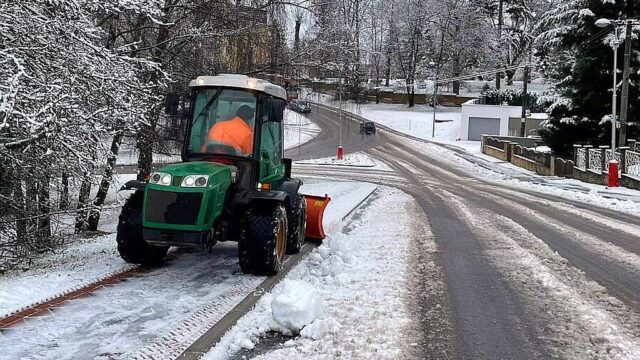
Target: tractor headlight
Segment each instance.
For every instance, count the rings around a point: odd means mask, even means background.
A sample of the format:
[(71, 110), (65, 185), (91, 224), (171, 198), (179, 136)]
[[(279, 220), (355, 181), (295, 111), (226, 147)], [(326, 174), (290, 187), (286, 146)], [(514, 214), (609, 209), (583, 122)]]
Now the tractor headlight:
[(168, 186), (171, 184), (171, 180), (172, 178), (170, 174), (159, 172), (153, 172), (151, 176), (149, 182), (150, 180), (150, 183), (159, 185)]
[(207, 186), (209, 178), (209, 175), (187, 175), (183, 180), (181, 186), (184, 187), (203, 187)]

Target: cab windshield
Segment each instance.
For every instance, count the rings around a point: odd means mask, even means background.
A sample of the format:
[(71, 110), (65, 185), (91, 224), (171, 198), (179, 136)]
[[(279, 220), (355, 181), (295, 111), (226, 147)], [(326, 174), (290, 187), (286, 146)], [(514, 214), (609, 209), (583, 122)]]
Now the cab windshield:
[(256, 95), (248, 91), (225, 88), (207, 88), (196, 91), (188, 149), (190, 153), (220, 154), (250, 157), (253, 151), (253, 144), (256, 102)]

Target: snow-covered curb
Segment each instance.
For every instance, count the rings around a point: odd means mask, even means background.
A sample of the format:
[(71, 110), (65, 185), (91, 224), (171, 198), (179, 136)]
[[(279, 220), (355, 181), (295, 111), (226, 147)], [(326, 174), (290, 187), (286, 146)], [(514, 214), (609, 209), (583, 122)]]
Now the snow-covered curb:
[[(252, 311), (239, 320), (236, 326), (225, 335), (219, 344), (206, 355), (203, 359), (226, 359), (243, 351), (252, 350), (259, 339), (272, 330), (292, 337), (259, 354), (256, 358), (305, 359), (312, 357), (332, 358), (336, 357), (390, 359), (402, 358), (405, 343), (403, 334), (411, 322), (411, 316), (405, 305), (407, 275), (405, 259), (411, 231), (410, 216), (403, 205), (412, 199), (398, 190), (384, 189), (360, 217), (344, 228), (342, 233), (334, 234), (290, 272), (286, 281), (276, 286), (272, 293), (265, 294)], [(319, 311), (318, 306), (308, 306), (320, 316), (309, 316), (308, 312), (304, 314), (309, 320), (299, 333), (277, 321), (278, 298), (291, 296), (291, 281), (312, 286), (320, 296), (324, 311)], [(395, 225), (390, 227), (388, 222), (381, 219), (393, 219)]]

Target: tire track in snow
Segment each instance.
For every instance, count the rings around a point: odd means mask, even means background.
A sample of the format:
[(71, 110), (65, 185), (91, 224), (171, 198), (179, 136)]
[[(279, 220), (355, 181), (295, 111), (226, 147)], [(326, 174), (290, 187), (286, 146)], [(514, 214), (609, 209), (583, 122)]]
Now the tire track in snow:
[[(417, 175), (396, 161), (392, 166), (409, 179), (413, 185), (402, 189), (414, 197), (421, 208), (428, 216), (428, 221), (439, 249), (436, 255), (437, 263), (443, 271), (447, 286), (448, 303), (447, 310), (452, 327), (453, 344), (455, 357), (467, 359), (497, 359), (501, 358), (516, 359), (537, 359), (548, 358), (546, 347), (534, 333), (535, 329), (529, 325), (534, 314), (525, 311), (520, 301), (490, 264), (486, 257), (480, 256), (482, 243), (473, 233), (472, 229), (455, 215), (455, 211), (432, 191), (429, 186), (423, 187), (419, 178), (423, 175)], [(437, 355), (429, 358), (439, 358)]]
[(586, 273), (594, 280), (609, 289), (611, 293), (635, 309), (640, 309), (640, 255), (626, 250), (610, 242), (612, 239), (595, 237), (565, 223), (551, 215), (541, 213), (526, 207), (517, 202), (498, 197), (484, 193), (483, 198), (491, 200), (487, 206), (495, 213), (503, 214), (507, 218), (514, 221), (525, 228), (534, 236), (542, 240), (551, 248)]
[[(610, 301), (604, 289), (598, 289), (599, 285), (585, 278), (582, 273), (566, 263), (564, 259), (547, 247), (545, 243), (514, 222), (489, 210), (469, 206), (462, 201), (460, 197), (448, 192), (442, 192), (441, 196), (475, 231), (486, 243), (485, 253), (491, 258), (493, 264), (514, 287), (520, 291), (522, 296), (539, 314), (538, 324), (546, 324), (545, 333), (552, 332), (555, 336), (546, 340), (553, 344), (557, 355), (562, 358), (579, 359), (623, 358), (628, 359), (640, 359), (640, 344), (637, 340), (639, 336), (637, 328), (637, 315), (622, 305)], [(621, 322), (620, 315), (627, 315), (627, 321)], [(611, 308), (605, 309), (601, 304), (611, 303)], [(531, 248), (522, 247), (527, 243)]]

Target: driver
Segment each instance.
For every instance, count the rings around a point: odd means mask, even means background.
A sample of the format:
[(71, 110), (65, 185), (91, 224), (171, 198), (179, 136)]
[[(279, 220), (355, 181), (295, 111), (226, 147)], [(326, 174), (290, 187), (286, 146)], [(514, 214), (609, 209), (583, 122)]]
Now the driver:
[(208, 140), (210, 141), (219, 143), (233, 147), (237, 152), (247, 155), (252, 153), (253, 141), (253, 129), (247, 124), (253, 117), (254, 111), (249, 105), (241, 105), (236, 112), (236, 116), (231, 119), (217, 123), (209, 129)]

